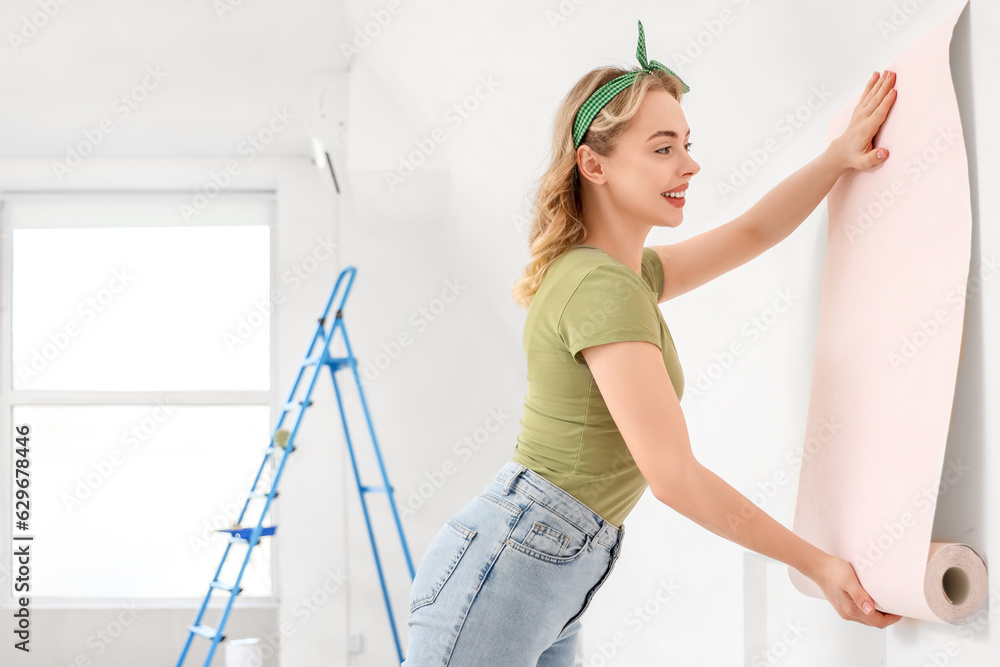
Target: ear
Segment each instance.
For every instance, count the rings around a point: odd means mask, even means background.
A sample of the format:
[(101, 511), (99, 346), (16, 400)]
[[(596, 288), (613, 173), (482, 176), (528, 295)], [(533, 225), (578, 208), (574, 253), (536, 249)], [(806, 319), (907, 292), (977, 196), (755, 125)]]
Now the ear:
[(581, 144), (577, 150), (577, 168), (581, 176), (597, 184), (603, 184), (606, 178), (600, 156), (589, 146), (585, 144)]

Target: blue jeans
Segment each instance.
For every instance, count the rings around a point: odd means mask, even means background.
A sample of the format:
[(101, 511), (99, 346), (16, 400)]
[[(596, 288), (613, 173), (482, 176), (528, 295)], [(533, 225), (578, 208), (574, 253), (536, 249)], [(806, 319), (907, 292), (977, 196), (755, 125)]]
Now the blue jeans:
[(576, 498), (523, 465), (509, 460), (484, 490), (448, 519), (429, 545), (417, 569), (411, 588), (408, 645), (402, 667), (573, 667), (581, 617), (612, 570), (620, 552), (624, 530), (608, 522)]

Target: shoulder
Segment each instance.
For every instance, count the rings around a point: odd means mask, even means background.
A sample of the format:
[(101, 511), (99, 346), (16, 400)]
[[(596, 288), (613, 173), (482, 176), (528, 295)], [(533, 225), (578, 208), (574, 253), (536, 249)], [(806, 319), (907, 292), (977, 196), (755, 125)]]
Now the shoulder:
[(536, 309), (552, 313), (558, 317), (568, 305), (587, 306), (611, 300), (633, 307), (655, 306), (662, 287), (662, 271), (659, 267), (659, 260), (654, 249), (644, 247), (641, 274), (608, 255), (600, 249), (587, 246), (576, 246), (554, 259), (547, 269), (533, 302), (538, 302)]
[(599, 259), (586, 263), (586, 268), (573, 273), (574, 279), (565, 281), (566, 290), (560, 294), (558, 305), (552, 312), (557, 333), (563, 344), (576, 363), (586, 365), (581, 350), (593, 345), (630, 340), (647, 341), (657, 346), (661, 346), (660, 319), (655, 297), (646, 281), (635, 270), (605, 255), (605, 259)]
[[(587, 247), (579, 247), (570, 250), (562, 255), (550, 266), (552, 282), (559, 284), (561, 292), (565, 299), (578, 298), (585, 295), (587, 298), (614, 295), (620, 295), (627, 292), (641, 291), (645, 278), (599, 249)], [(647, 272), (645, 265), (648, 260), (644, 258), (643, 274)]]

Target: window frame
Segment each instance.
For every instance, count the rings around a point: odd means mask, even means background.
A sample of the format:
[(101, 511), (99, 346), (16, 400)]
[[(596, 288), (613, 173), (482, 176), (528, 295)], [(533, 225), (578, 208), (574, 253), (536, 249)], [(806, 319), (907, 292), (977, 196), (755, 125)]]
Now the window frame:
[[(3, 444), (0, 451), (0, 493), (7, 500), (13, 499), (12, 468), (14, 437), (13, 409), (18, 406), (85, 405), (154, 405), (158, 399), (177, 406), (223, 405), (269, 406), (269, 422), (274, 423), (276, 406), (281, 400), (276, 382), (278, 375), (278, 318), (270, 317), (269, 390), (139, 391), (13, 390), (12, 325), (13, 230), (23, 228), (74, 228), (72, 224), (23, 223), (13, 226), (6, 202), (97, 202), (105, 200), (111, 205), (127, 201), (171, 203), (193, 207), (191, 193), (177, 190), (149, 191), (0, 191), (0, 344), (0, 426), (3, 430)], [(120, 609), (124, 605), (141, 609), (199, 609), (205, 596), (168, 598), (140, 597), (111, 597), (103, 598), (55, 597), (38, 598), (29, 594), (32, 609)], [(265, 204), (269, 243), (269, 294), (274, 288), (278, 268), (276, 217), (277, 192), (273, 190), (233, 190), (217, 196), (228, 201), (248, 201)], [(4, 512), (0, 522), (0, 533), (6, 552), (0, 559), (0, 609), (14, 608), (16, 600), (11, 587), (13, 529), (10, 512)], [(276, 608), (279, 602), (278, 550), (272, 547), (270, 563), (271, 595), (264, 597), (237, 597), (233, 607)], [(163, 227), (162, 221), (137, 219), (127, 223), (111, 220), (105, 226), (140, 227)], [(200, 221), (196, 216), (182, 226), (241, 226), (241, 222)], [(227, 596), (213, 594), (209, 609), (225, 607)], [(276, 526), (279, 522), (279, 506), (273, 503), (269, 509), (270, 521)], [(204, 580), (204, 590), (209, 591), (209, 580)]]

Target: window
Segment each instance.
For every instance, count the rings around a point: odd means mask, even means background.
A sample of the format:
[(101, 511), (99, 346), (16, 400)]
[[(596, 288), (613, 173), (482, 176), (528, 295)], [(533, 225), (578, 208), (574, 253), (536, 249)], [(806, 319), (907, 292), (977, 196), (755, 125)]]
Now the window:
[[(16, 425), (30, 425), (31, 478), (32, 591), (34, 599), (187, 598), (204, 596), (226, 544), (225, 535), (213, 532), (233, 524), (263, 458), (271, 430), (270, 294), (273, 196), (232, 194), (218, 197), (196, 215), (183, 217), (180, 206), (191, 206), (190, 195), (14, 195), (4, 199), (4, 289), (3, 348), (5, 441), (12, 443)], [(244, 596), (271, 596), (270, 540), (265, 537), (254, 550), (242, 582)], [(232, 547), (229, 562), (237, 569), (246, 547)], [(257, 520), (251, 509), (243, 525)]]

